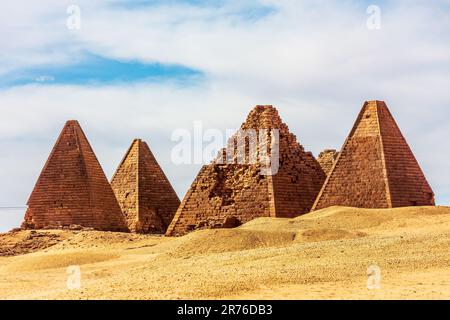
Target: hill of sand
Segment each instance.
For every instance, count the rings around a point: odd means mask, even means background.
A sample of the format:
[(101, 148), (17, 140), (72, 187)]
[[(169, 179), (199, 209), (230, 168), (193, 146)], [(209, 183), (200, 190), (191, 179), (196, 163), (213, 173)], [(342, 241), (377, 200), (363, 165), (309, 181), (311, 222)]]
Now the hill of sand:
[[(259, 218), (235, 229), (201, 230), (180, 238), (90, 231), (21, 231), (0, 235), (0, 298), (5, 299), (218, 299), (439, 299), (450, 299), (450, 207), (424, 207), (378, 210), (333, 207), (292, 219)], [(81, 288), (73, 291), (67, 288), (67, 266), (80, 265), (81, 273)], [(367, 267), (377, 265), (381, 270), (381, 289), (371, 290), (367, 288)]]

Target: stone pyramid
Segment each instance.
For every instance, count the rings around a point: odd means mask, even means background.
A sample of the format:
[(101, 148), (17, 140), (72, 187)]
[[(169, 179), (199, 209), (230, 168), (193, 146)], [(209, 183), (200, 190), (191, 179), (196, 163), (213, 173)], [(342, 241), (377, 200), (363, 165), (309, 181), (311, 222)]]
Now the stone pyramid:
[(180, 202), (178, 197), (164, 173), (146, 143), (140, 139), (135, 139), (129, 149), (118, 168), (112, 180), (111, 184), (117, 199), (125, 216), (130, 231), (140, 233), (165, 233), (176, 212)]
[(122, 213), (109, 183), (86, 137), (77, 121), (67, 121), (45, 165), (30, 197), (28, 203), (28, 207), (22, 227), (30, 229), (55, 228), (69, 227), (74, 225), (93, 228), (98, 230), (117, 231), (128, 231)]
[[(226, 152), (221, 152), (218, 157), (213, 163), (203, 166), (179, 207), (166, 235), (173, 236), (183, 235), (192, 230), (204, 228), (234, 227), (258, 217), (294, 217), (309, 212), (318, 193), (326, 177), (324, 172), (314, 157), (310, 152), (306, 152), (280, 118), (276, 109), (271, 106), (257, 106), (252, 110), (236, 135), (231, 138)], [(257, 148), (250, 148), (250, 140), (254, 141), (257, 136)], [(272, 160), (270, 165), (265, 156), (269, 156)], [(235, 151), (230, 154), (229, 150)]]
[(434, 194), (411, 150), (387, 107), (383, 101), (371, 101), (365, 103), (348, 138), (345, 143), (316, 201), (313, 209), (316, 210), (336, 205), (366, 208), (387, 208), (411, 206), (434, 206)]
[(331, 149), (326, 149), (320, 153), (317, 159), (322, 168), (327, 175), (331, 170), (337, 158), (338, 154), (337, 150)]

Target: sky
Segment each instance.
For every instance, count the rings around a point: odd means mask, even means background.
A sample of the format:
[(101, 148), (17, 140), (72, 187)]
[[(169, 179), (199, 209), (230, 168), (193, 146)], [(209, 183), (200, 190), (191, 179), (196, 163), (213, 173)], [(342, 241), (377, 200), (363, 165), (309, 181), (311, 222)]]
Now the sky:
[[(29, 195), (65, 121), (71, 119), (78, 119), (109, 179), (134, 138), (146, 140), (181, 199), (201, 167), (201, 163), (176, 165), (171, 159), (171, 151), (177, 143), (170, 138), (177, 129), (192, 131), (199, 120), (204, 128), (224, 130), (239, 127), (252, 107), (258, 104), (272, 104), (304, 147), (316, 155), (325, 148), (340, 149), (364, 101), (376, 99), (386, 101), (435, 191), (438, 205), (450, 205), (449, 139), (450, 135), (450, 0), (421, 1), (411, 0), (382, 1), (284, 0), (193, 0), (189, 1), (129, 0), (44, 0), (38, 1), (1, 1), (0, 10), (0, 208), (0, 232), (19, 224)], [(374, 16), (373, 6), (379, 10)]]

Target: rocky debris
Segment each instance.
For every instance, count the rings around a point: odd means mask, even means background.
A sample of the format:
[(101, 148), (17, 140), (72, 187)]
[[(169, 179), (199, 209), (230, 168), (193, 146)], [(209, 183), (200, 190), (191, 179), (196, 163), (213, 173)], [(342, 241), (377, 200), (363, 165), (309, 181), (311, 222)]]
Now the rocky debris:
[(13, 256), (27, 254), (45, 249), (55, 245), (64, 240), (68, 237), (68, 234), (63, 231), (41, 231), (27, 230), (23, 231), (19, 229), (14, 229), (7, 233), (0, 234), (0, 256)]
[(326, 149), (320, 153), (317, 159), (322, 168), (327, 175), (330, 173), (333, 166), (339, 154), (340, 153), (333, 149)]

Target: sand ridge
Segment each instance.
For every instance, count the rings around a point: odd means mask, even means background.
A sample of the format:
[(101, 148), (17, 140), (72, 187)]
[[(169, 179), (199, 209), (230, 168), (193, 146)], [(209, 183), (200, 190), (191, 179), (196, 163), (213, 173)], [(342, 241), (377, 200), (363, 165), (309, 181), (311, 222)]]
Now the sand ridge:
[[(335, 299), (431, 299), (450, 298), (450, 207), (421, 207), (378, 210), (372, 210), (340, 207), (332, 207), (292, 219), (259, 218), (234, 229), (200, 230), (180, 238), (93, 231), (38, 231), (59, 235), (58, 241), (38, 251), (9, 257), (0, 257), (0, 299), (209, 299), (232, 298), (267, 299), (312, 299), (316, 298)], [(377, 264), (382, 269), (382, 288), (375, 291), (367, 290), (367, 266)], [(67, 277), (66, 268), (71, 265), (79, 265), (82, 272), (82, 285), (80, 290), (68, 290), (66, 286)], [(20, 247), (27, 235), (18, 232), (0, 236), (0, 248), (6, 245)]]

